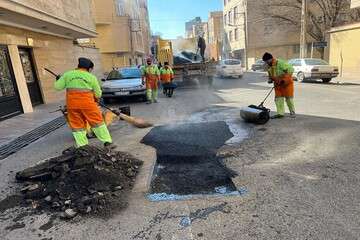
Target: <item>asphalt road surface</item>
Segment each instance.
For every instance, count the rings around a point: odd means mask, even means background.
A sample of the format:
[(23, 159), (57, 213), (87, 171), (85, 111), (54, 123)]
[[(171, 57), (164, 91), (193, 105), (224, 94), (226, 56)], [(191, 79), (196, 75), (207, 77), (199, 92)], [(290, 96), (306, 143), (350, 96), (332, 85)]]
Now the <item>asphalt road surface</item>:
[[(130, 152), (145, 162), (129, 200), (129, 207), (110, 219), (84, 218), (77, 218), (68, 222), (57, 220), (53, 221), (46, 213), (28, 217), (21, 215), (21, 209), (11, 209), (0, 213), (0, 239), (157, 239), (208, 239), (212, 240), (225, 239), (235, 240), (240, 239), (360, 239), (360, 164), (358, 154), (360, 142), (360, 115), (358, 109), (360, 84), (339, 84), (295, 83), (295, 101), (298, 115), (296, 119), (286, 118), (279, 120), (273, 120), (262, 126), (246, 125), (239, 117), (239, 109), (243, 106), (260, 103), (271, 87), (266, 82), (266, 77), (260, 73), (248, 73), (241, 79), (216, 79), (211, 82), (202, 82), (194, 79), (191, 84), (186, 84), (176, 92), (174, 98), (161, 97), (158, 104), (147, 105), (143, 103), (127, 102), (113, 102), (112, 106), (131, 105), (132, 116), (140, 116), (151, 121), (157, 126), (167, 126), (181, 124), (195, 124), (220, 121), (227, 123), (234, 137), (218, 150), (217, 155), (223, 159), (227, 167), (238, 173), (232, 180), (235, 186), (243, 194), (236, 196), (199, 196), (187, 200), (154, 202), (148, 200), (147, 196), (157, 155), (155, 149), (139, 142), (151, 129), (135, 129), (122, 122), (112, 125), (111, 130), (114, 139), (119, 146), (119, 150)], [(64, 148), (72, 145), (72, 138), (69, 130), (63, 127), (0, 162), (0, 200), (16, 191), (17, 186), (14, 180), (14, 173), (45, 158), (59, 154)], [(265, 105), (274, 109), (273, 95)]]

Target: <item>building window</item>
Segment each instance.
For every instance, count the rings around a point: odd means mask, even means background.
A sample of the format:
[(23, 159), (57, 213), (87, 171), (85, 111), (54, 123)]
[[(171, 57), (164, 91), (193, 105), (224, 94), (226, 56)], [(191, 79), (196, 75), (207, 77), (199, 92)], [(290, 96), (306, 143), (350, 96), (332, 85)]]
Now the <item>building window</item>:
[(224, 17), (224, 23), (226, 26), (227, 22), (227, 14), (225, 14)]
[(233, 40), (233, 32), (231, 30), (229, 33), (229, 39), (231, 43)]
[(231, 21), (231, 11), (229, 11), (228, 14), (228, 22), (230, 25)]
[(236, 7), (238, 6), (234, 7), (234, 13), (232, 14), (234, 14), (233, 18), (234, 20), (234, 24), (238, 23), (237, 22), (238, 8)]
[(239, 32), (237, 28), (234, 30), (235, 40), (236, 42), (239, 38), (238, 34), (239, 36)]

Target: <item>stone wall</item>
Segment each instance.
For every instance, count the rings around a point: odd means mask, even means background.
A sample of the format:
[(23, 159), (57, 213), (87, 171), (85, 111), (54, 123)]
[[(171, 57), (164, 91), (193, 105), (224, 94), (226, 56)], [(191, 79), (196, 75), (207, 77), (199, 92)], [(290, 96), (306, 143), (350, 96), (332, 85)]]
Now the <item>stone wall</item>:
[[(21, 29), (11, 28), (0, 25), (0, 44), (7, 45), (14, 45), (26, 47), (31, 47), (33, 50), (33, 56), (41, 90), (43, 97), (44, 103), (56, 102), (64, 99), (64, 92), (58, 92), (53, 89), (54, 79), (51, 75), (44, 70), (45, 67), (51, 69), (57, 73), (62, 73), (70, 69), (74, 69), (77, 65), (77, 61), (78, 57), (82, 56), (90, 58), (94, 61), (95, 65), (94, 73), (98, 78), (102, 78), (102, 70), (99, 52), (98, 49), (80, 47), (74, 44), (72, 40), (62, 38), (23, 30)], [(33, 46), (29, 46), (27, 39), (30, 38), (33, 40)]]
[(92, 14), (92, 9), (91, 0), (51, 0), (53, 1), (45, 0), (6, 0), (8, 1), (17, 3), (25, 6), (31, 9), (35, 9), (65, 21), (84, 28), (95, 31), (95, 26)]

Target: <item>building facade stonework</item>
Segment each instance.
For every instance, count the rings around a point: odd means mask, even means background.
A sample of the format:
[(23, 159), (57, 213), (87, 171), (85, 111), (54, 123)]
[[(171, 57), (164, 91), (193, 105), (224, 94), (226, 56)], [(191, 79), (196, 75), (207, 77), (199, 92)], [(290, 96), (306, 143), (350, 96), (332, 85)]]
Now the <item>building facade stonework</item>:
[(135, 0), (131, 1), (123, 0), (93, 0), (93, 11), (95, 16), (96, 30), (98, 34), (97, 38), (92, 39), (91, 41), (96, 47), (100, 49), (102, 65), (105, 72), (107, 72), (116, 67), (128, 66), (142, 64), (144, 59), (150, 54), (150, 49), (151, 39), (149, 18), (147, 0)]
[(59, 74), (76, 66), (78, 57), (83, 56), (91, 58), (95, 63), (96, 68), (94, 73), (100, 77), (101, 71), (100, 55), (96, 48), (81, 47), (73, 41), (79, 38), (89, 38), (96, 37), (95, 25), (92, 16), (91, 0), (60, 0), (56, 1), (40, 0), (1, 0), (0, 5), (0, 120), (22, 113), (32, 112), (35, 105), (46, 103), (57, 102), (64, 99), (64, 93), (56, 92), (53, 88), (54, 78), (43, 69), (48, 67)]
[[(257, 60), (261, 58), (264, 52), (271, 52), (274, 56), (285, 59), (289, 59), (299, 57), (300, 51), (300, 27), (286, 23), (279, 23), (279, 21), (265, 14), (267, 2), (260, 0), (222, 0), (224, 5), (224, 10), (223, 14), (225, 30), (224, 51), (226, 57), (233, 57), (247, 62), (248, 68)], [(308, 43), (308, 52), (310, 57), (310, 44), (313, 40), (308, 35), (307, 39)], [(315, 49), (314, 56), (319, 56), (319, 54)]]

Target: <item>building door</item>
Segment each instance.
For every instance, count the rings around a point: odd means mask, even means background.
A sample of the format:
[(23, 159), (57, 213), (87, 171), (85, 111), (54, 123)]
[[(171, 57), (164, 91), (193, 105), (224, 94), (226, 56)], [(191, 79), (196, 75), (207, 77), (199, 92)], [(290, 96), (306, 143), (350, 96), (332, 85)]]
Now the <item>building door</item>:
[(24, 73), (27, 84), (27, 86), (31, 100), (33, 106), (35, 106), (43, 103), (42, 97), (36, 72), (35, 71), (34, 64), (33, 62), (31, 49), (24, 48), (20, 48), (19, 51), (21, 61), (23, 68)]
[(22, 108), (19, 97), (13, 72), (7, 47), (0, 44), (0, 121), (12, 116), (22, 113)]

